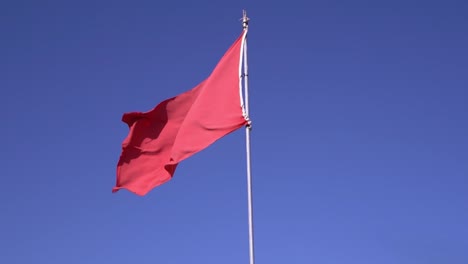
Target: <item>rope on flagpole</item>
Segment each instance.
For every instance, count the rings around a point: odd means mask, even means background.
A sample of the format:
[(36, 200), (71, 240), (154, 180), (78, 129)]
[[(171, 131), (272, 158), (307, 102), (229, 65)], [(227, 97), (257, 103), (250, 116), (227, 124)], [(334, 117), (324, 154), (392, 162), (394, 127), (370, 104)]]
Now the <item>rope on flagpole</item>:
[[(246, 127), (246, 150), (247, 172), (247, 183), (248, 205), (248, 215), (249, 237), (249, 254), (250, 264), (254, 264), (254, 244), (253, 221), (252, 180), (251, 171), (251, 157), (250, 134), (252, 128), (250, 118)], [(246, 116), (249, 117), (249, 107), (248, 84), (248, 75), (247, 52), (247, 38), (245, 38), (243, 49), (243, 54), (240, 55), (243, 56), (243, 72), (242, 76), (244, 80), (245, 111)], [(247, 33), (249, 20), (246, 10), (243, 10), (242, 26), (246, 34)]]

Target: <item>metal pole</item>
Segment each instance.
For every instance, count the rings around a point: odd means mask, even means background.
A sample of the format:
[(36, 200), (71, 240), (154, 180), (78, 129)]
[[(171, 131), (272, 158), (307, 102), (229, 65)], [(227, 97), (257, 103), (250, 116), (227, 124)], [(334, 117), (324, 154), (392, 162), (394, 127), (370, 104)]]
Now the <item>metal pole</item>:
[[(246, 150), (247, 172), (247, 183), (248, 205), (248, 215), (249, 237), (249, 252), (250, 264), (254, 264), (254, 245), (253, 222), (253, 212), (252, 189), (251, 162), (251, 151), (250, 142), (251, 124), (249, 123), (246, 127)], [(245, 107), (245, 112), (247, 117), (249, 117), (249, 107), (248, 84), (248, 75), (247, 52), (247, 37), (244, 42), (243, 53), (243, 70), (244, 85)], [(244, 9), (243, 14), (242, 22), (244, 31), (248, 31), (248, 26), (249, 18), (248, 18), (245, 10)]]

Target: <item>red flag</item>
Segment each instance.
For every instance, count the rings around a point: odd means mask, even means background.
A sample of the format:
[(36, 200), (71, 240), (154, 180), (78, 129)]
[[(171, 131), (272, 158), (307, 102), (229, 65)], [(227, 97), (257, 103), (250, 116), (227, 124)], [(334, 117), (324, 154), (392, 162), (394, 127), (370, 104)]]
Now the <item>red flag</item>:
[(150, 111), (125, 113), (122, 118), (123, 122), (127, 123), (130, 129), (129, 133), (122, 145), (122, 151), (117, 168), (117, 182), (113, 192), (123, 188), (139, 195), (145, 195), (153, 188), (166, 182), (171, 179), (179, 162), (202, 150), (222, 137), (247, 124), (241, 104), (240, 79), (240, 62), (241, 48), (245, 37), (243, 33), (226, 52), (209, 77), (192, 89), (175, 97), (163, 101)]

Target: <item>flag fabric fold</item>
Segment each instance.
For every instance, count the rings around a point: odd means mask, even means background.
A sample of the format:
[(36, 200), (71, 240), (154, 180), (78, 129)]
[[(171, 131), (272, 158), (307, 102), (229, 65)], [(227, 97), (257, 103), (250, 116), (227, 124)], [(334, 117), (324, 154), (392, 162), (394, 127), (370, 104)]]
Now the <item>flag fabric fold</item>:
[(243, 114), (239, 79), (240, 75), (241, 51), (246, 32), (243, 32), (227, 51), (212, 72), (210, 76), (192, 89), (160, 103), (153, 109), (147, 112), (135, 112), (125, 113), (121, 119), (129, 126), (129, 133), (122, 143), (122, 151), (117, 167), (117, 180), (113, 192), (122, 189), (126, 189), (138, 195), (145, 195), (155, 187), (164, 183), (171, 179), (179, 163), (183, 160), (204, 149), (217, 140), (247, 124), (247, 119)]

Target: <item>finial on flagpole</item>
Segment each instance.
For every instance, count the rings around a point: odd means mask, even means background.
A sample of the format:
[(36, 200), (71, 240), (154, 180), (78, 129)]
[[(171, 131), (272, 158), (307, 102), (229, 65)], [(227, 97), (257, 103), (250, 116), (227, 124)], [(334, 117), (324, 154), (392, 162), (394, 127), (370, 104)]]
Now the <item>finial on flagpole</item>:
[(247, 13), (245, 9), (244, 8), (243, 13), (242, 24), (244, 29), (247, 29), (248, 27), (248, 23), (250, 19), (247, 17)]

